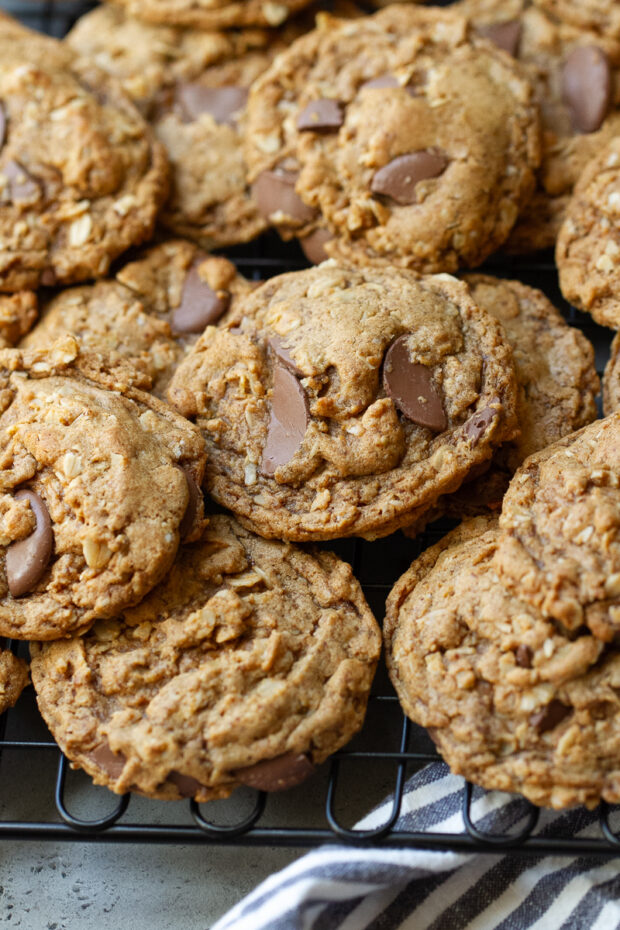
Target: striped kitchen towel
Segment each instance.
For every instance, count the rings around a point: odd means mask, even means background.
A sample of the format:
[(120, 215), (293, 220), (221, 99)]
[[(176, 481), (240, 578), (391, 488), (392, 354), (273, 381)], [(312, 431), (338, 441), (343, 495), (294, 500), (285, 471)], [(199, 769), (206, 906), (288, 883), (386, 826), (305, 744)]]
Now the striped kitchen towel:
[[(214, 925), (211, 930), (426, 930), (611, 930), (620, 927), (620, 858), (565, 856), (513, 857), (509, 855), (482, 855), (410, 849), (389, 849), (326, 845), (304, 856), (265, 881)], [(463, 780), (450, 774), (444, 763), (434, 763), (414, 775), (406, 785), (398, 828), (405, 830), (463, 833)], [(479, 829), (491, 832), (517, 831), (525, 823), (526, 808), (515, 796), (475, 791), (470, 813)], [(600, 837), (597, 812), (580, 808), (562, 813), (543, 811), (535, 832), (540, 835)], [(392, 801), (388, 800), (357, 825), (368, 830), (386, 821)]]

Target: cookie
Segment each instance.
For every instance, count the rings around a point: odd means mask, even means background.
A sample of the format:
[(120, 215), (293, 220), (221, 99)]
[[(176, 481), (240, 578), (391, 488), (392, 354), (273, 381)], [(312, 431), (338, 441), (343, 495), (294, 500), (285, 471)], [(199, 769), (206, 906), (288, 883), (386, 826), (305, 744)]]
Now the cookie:
[(540, 108), (542, 127), (542, 162), (538, 175), (538, 185), (534, 195), (524, 209), (506, 244), (508, 251), (519, 253), (552, 247), (555, 243), (572, 190), (584, 166), (607, 142), (620, 133), (620, 43), (610, 35), (590, 32), (550, 17), (527, 0), (463, 0), (455, 7), (471, 21), (473, 28), (514, 56), (531, 82)]
[(620, 300), (618, 294), (620, 278), (617, 267), (620, 250), (620, 139), (614, 139), (587, 164), (577, 184), (558, 238), (556, 250), (556, 260), (562, 292), (566, 299), (580, 309), (589, 313), (599, 323), (616, 329), (620, 328)]
[(595, 366), (594, 349), (583, 333), (567, 324), (562, 316), (541, 291), (518, 282), (479, 274), (464, 275), (476, 303), (500, 322), (513, 352), (513, 360), (518, 387), (517, 415), (520, 431), (518, 438), (502, 445), (495, 453), (490, 467), (482, 466), (482, 474), (469, 478), (458, 491), (440, 498), (435, 507), (413, 526), (404, 531), (413, 537), (429, 522), (444, 516), (461, 519), (490, 511), (498, 511), (512, 475), (526, 457), (596, 419), (597, 415), (596, 398), (601, 388)]
[(167, 196), (167, 160), (162, 146), (116, 82), (85, 59), (78, 59), (68, 47), (53, 39), (27, 30), (3, 14), (0, 20), (0, 143), (0, 291), (32, 290), (42, 284), (69, 283), (105, 275), (112, 259), (131, 246), (151, 237), (157, 212)]
[(604, 35), (620, 38), (620, 9), (616, 0), (534, 0), (537, 6), (541, 8), (553, 16), (586, 30), (599, 32)]
[(617, 333), (611, 344), (611, 352), (610, 357), (605, 368), (603, 380), (603, 409), (605, 416), (609, 416), (614, 412), (620, 409), (620, 339)]
[(118, 271), (114, 278), (68, 289), (42, 304), (40, 321), (22, 342), (22, 348), (44, 349), (63, 336), (71, 333), (84, 351), (103, 355), (106, 362), (114, 364), (122, 358), (134, 366), (140, 386), (162, 398), (175, 369), (204, 328), (220, 319), (240, 295), (250, 291), (252, 285), (239, 274), (232, 263), (223, 257), (206, 255), (191, 243), (175, 240), (154, 246)]
[(203, 506), (199, 489), (205, 462), (204, 444), (196, 429), (158, 400), (108, 375), (107, 382), (94, 365), (88, 378), (88, 357), (79, 357), (76, 341), (69, 337), (45, 351), (8, 349), (0, 350), (0, 443), (2, 450), (0, 518), (0, 635), (22, 639), (54, 639), (87, 629), (96, 618), (110, 617), (138, 601), (159, 582), (173, 561), (181, 536), (193, 537), (201, 531)]
[(114, 0), (130, 15), (148, 22), (204, 29), (228, 29), (232, 27), (262, 26), (277, 27), (283, 24), (290, 15), (309, 5), (313, 0), (241, 0), (162, 0)]
[(207, 249), (249, 241), (268, 227), (251, 195), (243, 153), (246, 100), (249, 86), (297, 31), (289, 27), (274, 33), (257, 29), (223, 33), (146, 23), (128, 16), (121, 7), (101, 5), (80, 19), (66, 40), (74, 50), (120, 80), (125, 90), (132, 96), (165, 148), (171, 164), (171, 192), (159, 221), (177, 234), (193, 239)]
[(463, 265), (477, 265), (504, 241), (532, 190), (540, 155), (539, 117), (529, 83), (508, 57), (487, 40), (476, 37), (463, 18), (452, 12), (394, 5), (361, 20), (345, 22), (325, 17), (314, 32), (297, 40), (252, 86), (248, 106), (247, 160), (255, 196), (262, 211), (285, 237), (294, 234), (303, 239), (325, 224), (334, 237), (323, 246), (329, 255), (345, 261), (399, 264), (423, 271), (452, 271)]
[(116, 792), (134, 791), (164, 800), (194, 797), (198, 802), (225, 797), (241, 784), (268, 791), (291, 787), (306, 778), (361, 727), (380, 647), (380, 632), (349, 566), (327, 552), (310, 552), (279, 542), (265, 542), (242, 528), (230, 517), (214, 516), (199, 543), (183, 548), (165, 581), (138, 606), (111, 620), (98, 622), (84, 637), (33, 647), (32, 673), (40, 710), (63, 751), (73, 763)]
[(21, 291), (14, 294), (0, 294), (0, 348), (15, 346), (30, 330), (38, 318), (38, 304), (37, 295), (30, 291)]
[(519, 792), (535, 804), (557, 809), (583, 803), (592, 808), (602, 799), (615, 804), (620, 798), (617, 758), (620, 745), (620, 655), (615, 645), (606, 645), (586, 631), (575, 638), (501, 585), (494, 570), (494, 559), (501, 536), (494, 521), (481, 517), (462, 527), (423, 554), (399, 580), (388, 598), (385, 632), (386, 656), (391, 678), (405, 712), (417, 723), (427, 727), (450, 769), (486, 789)]
[(177, 370), (167, 392), (171, 402), (203, 431), (210, 455), (204, 484), (215, 499), (236, 513), (243, 523), (266, 537), (305, 540), (361, 535), (372, 538), (384, 535), (411, 521), (411, 511), (428, 508), (441, 493), (456, 489), (472, 468), (490, 457), (495, 446), (515, 434), (516, 389), (510, 353), (498, 323), (474, 304), (465, 285), (446, 275), (422, 279), (405, 269), (353, 269), (329, 261), (317, 267), (272, 278), (236, 304), (236, 315), (223, 326), (207, 329)]
[(8, 649), (0, 649), (0, 714), (15, 705), (22, 691), (29, 681), (28, 663), (17, 657)]
[(594, 423), (530, 457), (517, 472), (504, 499), (500, 522), (503, 532), (495, 560), (497, 574), (506, 587), (573, 634), (587, 627), (601, 640), (612, 641), (620, 625), (620, 415), (616, 413), (605, 419)]

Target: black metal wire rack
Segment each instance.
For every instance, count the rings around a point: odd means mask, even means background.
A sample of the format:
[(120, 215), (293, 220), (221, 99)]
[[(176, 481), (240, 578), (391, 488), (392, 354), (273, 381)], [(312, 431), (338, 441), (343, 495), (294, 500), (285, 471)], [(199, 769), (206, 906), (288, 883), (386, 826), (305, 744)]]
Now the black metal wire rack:
[[(539, 810), (523, 800), (523, 826), (519, 833), (488, 833), (476, 825), (473, 809), (474, 788), (463, 780), (462, 807), (464, 830), (458, 834), (401, 829), (397, 823), (407, 777), (428, 763), (441, 761), (427, 733), (404, 718), (384, 667), (380, 667), (373, 689), (364, 728), (355, 739), (323, 766), (319, 774), (302, 788), (305, 805), (291, 804), (287, 794), (270, 796), (241, 788), (231, 800), (200, 805), (192, 801), (163, 804), (132, 796), (119, 798), (104, 789), (93, 787), (82, 773), (73, 773), (39, 716), (31, 687), (22, 696), (16, 707), (0, 717), (0, 838), (74, 840), (83, 842), (124, 843), (144, 842), (254, 846), (309, 846), (335, 842), (478, 852), (509, 852), (514, 855), (562, 854), (610, 857), (620, 855), (620, 833), (612, 825), (613, 809), (602, 804), (598, 812), (598, 834), (587, 838), (567, 837), (547, 829), (536, 833)], [(450, 526), (439, 521), (414, 541), (399, 533), (374, 543), (351, 538), (328, 546), (350, 562), (379, 621), (383, 616), (385, 599), (393, 583), (423, 549), (437, 541)], [(495, 258), (485, 266), (489, 272), (540, 287), (591, 340), (597, 351), (597, 367), (601, 372), (609, 353), (610, 333), (564, 303), (558, 290), (556, 272), (550, 255), (531, 259)], [(247, 277), (261, 279), (306, 265), (297, 245), (284, 245), (274, 236), (266, 236), (259, 242), (227, 251)], [(60, 37), (91, 4), (85, 0), (3, 0), (2, 7), (33, 27)], [(394, 798), (381, 825), (368, 829), (350, 824), (368, 811), (350, 804), (364, 783), (364, 804), (368, 804), (368, 784), (373, 784), (376, 803), (389, 796)], [(7, 784), (22, 786), (18, 797), (7, 797)], [(28, 654), (26, 644), (10, 643), (19, 654)]]

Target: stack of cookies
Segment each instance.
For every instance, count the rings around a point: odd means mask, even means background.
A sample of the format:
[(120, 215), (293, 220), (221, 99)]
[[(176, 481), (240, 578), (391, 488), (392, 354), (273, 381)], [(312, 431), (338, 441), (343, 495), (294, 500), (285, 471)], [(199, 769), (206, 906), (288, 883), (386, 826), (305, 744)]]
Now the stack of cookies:
[[(273, 791), (299, 784), (361, 727), (379, 654), (381, 634), (348, 563), (310, 544), (352, 536), (375, 540), (401, 529), (413, 536), (438, 516), (474, 517), (421, 556), (390, 594), (386, 631), (389, 669), (404, 710), (432, 731), (449, 765), (483, 785), (521, 791), (536, 803), (557, 806), (620, 798), (614, 762), (617, 699), (613, 690), (620, 569), (615, 554), (620, 515), (620, 413), (597, 422), (595, 350), (539, 290), (511, 278), (468, 272), (501, 248), (513, 254), (556, 244), (564, 292), (604, 323), (615, 325), (620, 107), (620, 36), (612, 3), (579, 4), (521, 0), (460, 0), (452, 10), (394, 3), (371, 15), (341, 1), (334, 15), (302, 1), (130, 0), (98, 7), (78, 22), (64, 43), (30, 33), (5, 16), (0, 21), (0, 450), (0, 635), (31, 642), (31, 674), (42, 714), (67, 758), (113, 790), (166, 799), (226, 797), (238, 784)], [(253, 240), (270, 227), (298, 243), (301, 268), (258, 284), (244, 279), (229, 256), (209, 251)], [(0, 652), (0, 708), (14, 703), (28, 678), (24, 662)], [(613, 374), (607, 374), (607, 413), (613, 408)]]

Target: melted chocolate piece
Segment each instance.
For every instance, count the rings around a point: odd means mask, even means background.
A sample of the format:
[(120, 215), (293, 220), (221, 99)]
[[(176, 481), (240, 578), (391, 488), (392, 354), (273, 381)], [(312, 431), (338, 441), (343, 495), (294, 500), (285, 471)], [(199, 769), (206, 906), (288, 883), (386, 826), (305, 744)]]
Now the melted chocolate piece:
[(280, 213), (298, 223), (302, 224), (312, 221), (316, 215), (316, 211), (304, 203), (295, 190), (298, 173), (280, 169), (270, 171), (263, 171), (256, 179), (252, 186), (252, 194), (262, 216), (268, 220), (274, 214)]
[(567, 716), (572, 712), (572, 708), (564, 704), (557, 699), (553, 699), (543, 708), (530, 716), (529, 722), (536, 731), (540, 735), (554, 728)]
[(370, 80), (361, 85), (360, 90), (365, 89), (395, 88), (399, 86), (399, 82), (392, 74), (386, 74)]
[(182, 520), (179, 526), (179, 533), (182, 540), (189, 534), (193, 527), (198, 512), (202, 494), (190, 470), (182, 466), (178, 466), (183, 473), (186, 479), (188, 490), (188, 503)]
[(237, 771), (234, 774), (238, 781), (245, 785), (262, 791), (269, 792), (285, 790), (297, 786), (314, 774), (315, 767), (306, 754), (296, 754), (291, 752)]
[(176, 786), (182, 797), (187, 798), (193, 798), (204, 786), (192, 776), (186, 775), (174, 770), (169, 773), (167, 780)]
[(180, 84), (176, 89), (175, 98), (181, 109), (185, 118), (189, 121), (197, 120), (202, 114), (207, 113), (213, 117), (217, 123), (233, 125), (236, 121), (235, 117), (245, 107), (249, 91), (245, 88), (232, 85), (217, 87), (207, 87), (197, 83)]
[(23, 489), (15, 494), (15, 500), (28, 499), (37, 523), (34, 530), (27, 538), (11, 543), (8, 547), (6, 553), (5, 571), (9, 590), (13, 598), (28, 594), (36, 585), (46, 571), (52, 553), (53, 543), (53, 535), (49, 513), (43, 500), (33, 490)]
[(442, 174), (446, 169), (448, 162), (445, 156), (437, 152), (429, 150), (423, 150), (416, 152), (399, 156), (395, 158), (376, 172), (371, 183), (371, 193), (386, 195), (400, 205), (409, 205), (416, 202), (415, 187), (420, 181), (436, 177)]
[(518, 666), (524, 668), (531, 668), (532, 666), (533, 653), (530, 647), (522, 643), (517, 649), (515, 653), (515, 661)]
[(334, 99), (323, 98), (309, 103), (298, 116), (295, 127), (300, 131), (328, 132), (336, 130), (342, 126), (344, 119), (343, 105)]
[[(464, 428), (465, 434), (473, 446), (478, 444), (490, 425), (500, 416), (494, 406), (488, 406), (473, 414), (467, 421)], [(499, 403), (498, 399), (494, 398), (492, 403)]]
[(439, 433), (447, 428), (447, 422), (439, 390), (433, 382), (432, 371), (427, 366), (411, 361), (407, 345), (409, 335), (402, 335), (392, 342), (385, 356), (383, 371), (383, 381), (384, 389), (395, 405), (409, 420)]
[(107, 742), (104, 742), (88, 753), (88, 757), (100, 767), (111, 778), (115, 780), (121, 776), (126, 763), (126, 757), (121, 753), (114, 753)]
[(483, 26), (479, 26), (476, 30), (479, 35), (490, 40), (494, 44), (501, 49), (505, 51), (513, 57), (515, 57), (517, 53), (522, 31), (522, 26), (520, 20), (512, 20), (499, 23), (495, 23)]
[(299, 377), (303, 377), (304, 373), (299, 369), (290, 355), (290, 350), (284, 345), (284, 341), (281, 337), (276, 336), (269, 338), (269, 344), (273, 352), (284, 366), (295, 375)]
[(319, 227), (309, 235), (299, 240), (300, 245), (307, 259), (314, 264), (319, 264), (330, 257), (325, 250), (324, 245), (333, 238), (333, 234), (323, 227)]
[(609, 110), (611, 99), (612, 77), (609, 61), (604, 51), (596, 45), (580, 45), (573, 49), (565, 62), (562, 75), (562, 85), (563, 97), (570, 111), (574, 128), (580, 133), (592, 133), (600, 128)]
[(217, 321), (227, 309), (230, 301), (230, 295), (220, 296), (199, 276), (198, 267), (205, 258), (202, 256), (195, 259), (186, 277), (179, 306), (172, 311), (171, 318), (171, 329), (177, 333), (201, 333), (209, 325)]
[(41, 196), (41, 188), (39, 182), (17, 161), (11, 160), (2, 168), (2, 172), (8, 180), (8, 188), (11, 200), (15, 203), (32, 203), (38, 201)]
[(269, 427), (261, 463), (261, 472), (267, 476), (273, 476), (277, 468), (288, 463), (293, 457), (302, 443), (309, 421), (308, 404), (304, 389), (293, 373), (279, 363), (274, 369), (274, 376)]

